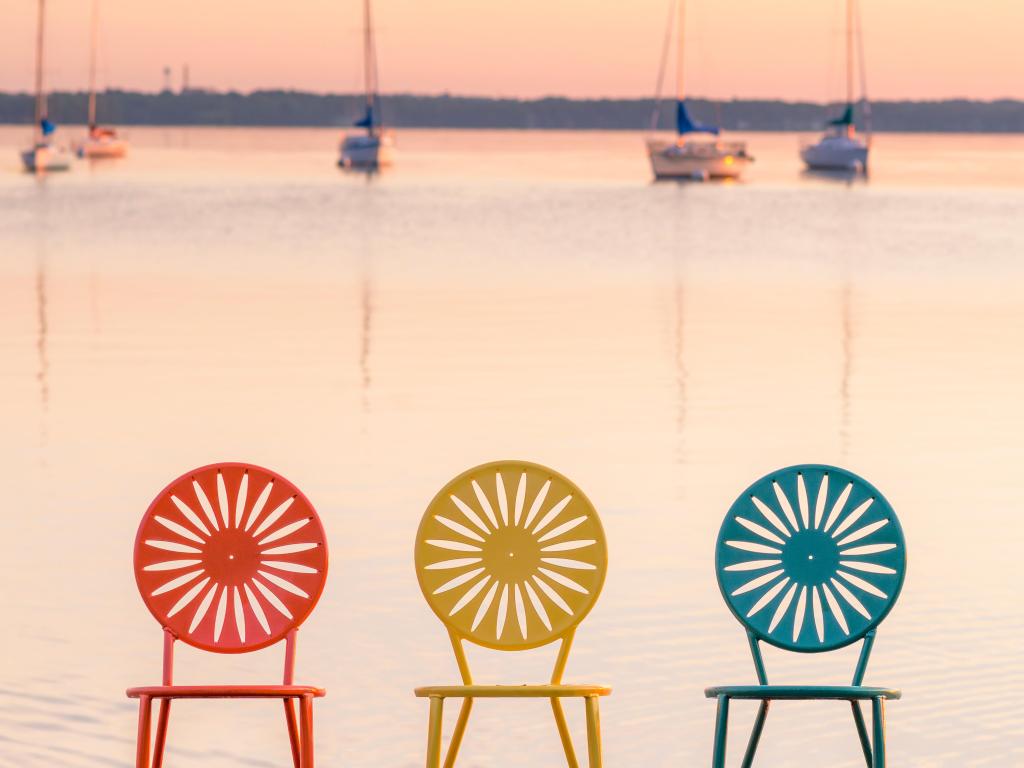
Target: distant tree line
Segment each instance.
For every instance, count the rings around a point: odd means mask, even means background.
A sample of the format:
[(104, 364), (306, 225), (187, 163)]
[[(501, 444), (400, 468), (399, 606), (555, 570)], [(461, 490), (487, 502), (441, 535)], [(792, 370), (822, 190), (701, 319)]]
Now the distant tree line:
[[(99, 97), (101, 120), (120, 125), (323, 126), (349, 125), (361, 112), (362, 96), (269, 90), (240, 93), (192, 89), (182, 92), (145, 93), (110, 89)], [(398, 94), (382, 97), (384, 121), (397, 127), (637, 130), (651, 127), (655, 104), (652, 99), (592, 99), (545, 98), (528, 100)], [(885, 101), (872, 103), (872, 123), (875, 130), (893, 132), (1024, 132), (1024, 101), (1012, 100), (987, 101), (947, 100), (939, 101)], [(828, 115), (838, 114), (838, 105), (768, 100), (713, 101), (693, 98), (689, 103), (695, 118), (735, 130), (800, 131), (819, 129)], [(50, 116), (58, 123), (82, 123), (86, 112), (86, 93), (58, 92), (50, 95)], [(33, 118), (33, 97), (24, 93), (0, 93), (0, 123), (29, 123)], [(670, 130), (673, 118), (671, 107), (664, 103), (658, 111), (657, 127)]]

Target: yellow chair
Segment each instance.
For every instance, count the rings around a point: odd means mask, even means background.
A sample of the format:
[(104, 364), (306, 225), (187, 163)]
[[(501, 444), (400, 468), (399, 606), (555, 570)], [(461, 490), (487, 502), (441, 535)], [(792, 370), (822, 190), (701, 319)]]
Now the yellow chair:
[[(430, 699), (426, 768), (440, 768), (443, 706), (446, 697), (464, 700), (443, 763), (448, 768), (454, 764), (475, 698), (549, 698), (569, 767), (579, 768), (560, 700), (564, 697), (584, 698), (590, 768), (602, 766), (598, 699), (612, 691), (606, 686), (562, 684), (562, 678), (576, 628), (597, 601), (608, 568), (604, 532), (593, 505), (570, 480), (544, 466), (520, 461), (501, 461), (469, 469), (447, 484), (428, 506), (417, 533), (415, 555), (417, 578), (429, 606), (447, 627), (463, 685), (418, 687), (414, 694)], [(465, 640), (493, 650), (516, 651), (531, 649), (562, 640), (549, 683), (539, 685), (475, 685), (472, 680), (463, 644)]]

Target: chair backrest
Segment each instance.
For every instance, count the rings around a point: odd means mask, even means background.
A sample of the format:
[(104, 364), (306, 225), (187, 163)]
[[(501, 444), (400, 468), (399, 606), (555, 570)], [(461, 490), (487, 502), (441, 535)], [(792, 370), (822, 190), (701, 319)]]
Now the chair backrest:
[(579, 488), (561, 474), (537, 464), (521, 461), (499, 461), (475, 467), (452, 479), (431, 501), (418, 528), (415, 549), (416, 574), (422, 591), (431, 608), (449, 630), (464, 676), (468, 678), (461, 649), (461, 639), (501, 651), (526, 650), (562, 639), (562, 665), (575, 629), (597, 600), (605, 578), (607, 559), (605, 536), (595, 508)]
[(297, 627), (307, 618), (321, 596), (327, 576), (328, 556), (324, 527), (309, 501), (293, 484), (269, 470), (243, 463), (219, 463), (198, 468), (174, 480), (156, 497), (142, 519), (135, 542), (134, 565), (137, 584), (146, 606), (170, 635), (200, 649), (221, 653), (238, 653), (256, 650), (293, 636)]
[[(906, 551), (903, 533), (895, 512), (880, 492), (865, 480), (846, 470), (824, 465), (801, 465), (784, 468), (761, 478), (740, 495), (728, 511), (719, 534), (716, 553), (716, 570), (721, 594), (737, 619), (747, 628), (759, 675), (763, 676), (755, 639), (796, 652), (820, 652), (840, 648), (870, 635), (891, 610), (901, 590), (906, 570)], [(864, 654), (857, 673), (861, 676), (867, 660)]]

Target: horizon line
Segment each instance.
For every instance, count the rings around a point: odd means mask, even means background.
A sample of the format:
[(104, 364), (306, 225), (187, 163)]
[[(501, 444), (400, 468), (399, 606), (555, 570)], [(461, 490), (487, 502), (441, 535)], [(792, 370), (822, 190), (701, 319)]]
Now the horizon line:
[[(488, 95), (447, 92), (380, 91), (377, 96), (384, 98), (440, 98), (475, 100), (520, 102), (524, 103), (550, 101), (589, 102), (662, 102), (674, 100), (674, 96), (607, 96), (591, 97), (562, 95), (526, 96)], [(248, 90), (199, 86), (185, 89), (136, 89), (112, 86), (98, 89), (97, 93), (121, 93), (154, 96), (164, 95), (179, 96), (191, 94), (230, 95), (249, 96), (262, 93), (292, 93), (322, 97), (365, 98), (365, 93), (358, 91), (324, 91), (294, 87), (256, 87)], [(950, 96), (935, 98), (900, 97), (873, 100), (861, 98), (854, 101), (855, 105), (868, 100), (871, 104), (891, 104), (898, 103), (931, 104), (962, 102), (975, 104), (1024, 103), (1024, 97), (1005, 96), (985, 99), (966, 96)], [(687, 101), (734, 103), (738, 102), (787, 104), (832, 105), (845, 103), (843, 99), (827, 101), (792, 99), (781, 97), (747, 97), (743, 96), (717, 97), (695, 95), (686, 97)], [(48, 90), (47, 95), (65, 94), (70, 95), (87, 95), (88, 89), (62, 89)], [(29, 90), (0, 90), (0, 96), (36, 97)]]

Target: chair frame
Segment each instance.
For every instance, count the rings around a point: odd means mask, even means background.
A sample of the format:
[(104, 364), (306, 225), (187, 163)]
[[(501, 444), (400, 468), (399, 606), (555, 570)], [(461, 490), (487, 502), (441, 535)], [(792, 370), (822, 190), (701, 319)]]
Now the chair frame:
[[(136, 761), (136, 768), (162, 768), (168, 729), (171, 700), (179, 699), (214, 698), (223, 699), (246, 698), (279, 698), (283, 703), (294, 768), (314, 768), (313, 731), (313, 699), (324, 696), (326, 691), (321, 688), (294, 685), (294, 675), (297, 629), (292, 630), (286, 635), (283, 678), (281, 686), (230, 685), (175, 686), (173, 682), (174, 644), (177, 639), (171, 631), (164, 628), (162, 685), (136, 687), (127, 689), (127, 697), (139, 699), (139, 710)], [(155, 739), (152, 734), (152, 704), (155, 699), (159, 702)], [(298, 718), (295, 709), (296, 701), (299, 705)]]
[[(717, 709), (712, 761), (713, 768), (725, 768), (729, 709), (732, 699), (760, 701), (741, 766), (751, 768), (762, 735), (771, 702), (775, 700), (839, 700), (849, 702), (867, 768), (884, 768), (886, 761), (885, 732), (885, 701), (901, 699), (901, 691), (894, 689), (864, 686), (863, 681), (874, 645), (878, 626), (886, 617), (898, 598), (905, 578), (905, 543), (898, 519), (880, 492), (862, 478), (837, 467), (810, 464), (784, 468), (765, 476), (750, 486), (730, 509), (719, 537), (719, 555), (715, 558), (719, 585), (730, 609), (745, 629), (758, 683), (754, 686), (716, 686), (705, 689), (705, 697), (717, 699)], [(850, 496), (850, 487), (857, 482), (864, 504), (849, 515), (856, 518), (877, 501), (894, 532), (901, 561), (899, 570), (887, 570), (896, 577), (893, 593), (881, 611), (860, 631), (840, 640), (826, 643), (822, 634), (820, 647), (809, 647), (798, 642), (796, 631), (791, 643), (757, 630), (750, 621), (751, 614), (744, 616), (732, 602), (722, 578), (722, 543), (727, 524), (736, 516), (738, 507), (770, 484), (774, 485), (783, 512), (790, 521), (794, 537), (803, 530), (818, 530), (827, 497), (826, 487), (830, 474), (850, 481), (850, 486), (841, 494), (821, 533), (828, 533), (832, 521), (838, 522), (841, 506)], [(860, 652), (850, 686), (770, 685), (760, 644), (764, 642), (788, 651), (800, 653), (821, 653), (850, 645), (861, 640)], [(796, 475), (803, 527), (776, 479)], [(824, 475), (817, 508), (812, 514), (803, 476), (804, 472)], [(759, 534), (750, 520), (737, 520), (764, 542), (766, 533), (773, 538), (775, 532), (764, 529)], [(861, 707), (861, 701), (870, 701), (872, 718), (870, 736)], [(762, 554), (761, 557), (780, 557), (775, 563), (785, 562), (785, 554)], [(780, 513), (774, 523), (781, 532), (785, 526)], [(784, 616), (790, 603), (786, 601), (778, 613)], [(764, 547), (748, 551), (768, 552)], [(770, 585), (767, 575), (760, 583)], [(734, 546), (743, 542), (726, 542)], [(818, 554), (819, 550), (804, 550)]]
[[(706, 697), (718, 699), (712, 764), (713, 768), (724, 768), (725, 764), (729, 706), (731, 699), (752, 699), (761, 701), (741, 764), (745, 768), (752, 766), (772, 700), (841, 700), (849, 702), (867, 768), (884, 768), (886, 763), (885, 750), (885, 700), (902, 698), (899, 690), (867, 687), (863, 686), (863, 680), (876, 635), (876, 629), (871, 629), (865, 634), (853, 678), (850, 686), (773, 686), (769, 684), (760, 644), (763, 639), (747, 629), (747, 636), (758, 682), (758, 686), (730, 686), (712, 687), (705, 690)], [(872, 727), (870, 737), (859, 702), (871, 701)]]
[[(164, 630), (161, 685), (128, 688), (127, 697), (139, 700), (136, 768), (162, 768), (173, 699), (281, 699), (283, 706), (294, 768), (314, 768), (313, 699), (325, 696), (324, 688), (294, 684), (294, 674), (298, 628), (310, 614), (321, 596), (326, 578), (328, 559), (323, 529), (313, 507), (301, 492), (278, 474), (251, 464), (221, 463), (203, 466), (176, 479), (157, 496), (141, 522), (135, 545), (136, 577), (145, 603)], [(284, 642), (284, 661), (281, 685), (174, 685), (174, 645), (179, 639), (201, 650), (217, 653), (244, 653)], [(219, 608), (223, 608), (227, 589), (214, 576), (232, 586), (239, 637), (220, 639), (224, 615), (219, 612), (213, 640), (192, 633), (206, 624), (215, 591), (223, 589)], [(244, 581), (257, 560), (268, 570), (288, 563), (259, 560), (266, 557), (304, 560), (320, 570), (300, 565), (283, 569), (292, 576), (313, 580), (301, 582), (310, 592), (274, 575), (260, 577), (286, 591), (275, 593), (259, 581)], [(151, 593), (147, 574), (178, 572), (199, 566), (198, 575), (181, 577)], [(266, 636), (247, 640), (243, 630), (247, 622), (241, 599), (244, 585), (253, 619), (261, 624)], [(206, 518), (204, 522), (174, 492), (181, 494), (190, 480)], [(195, 602), (208, 581), (214, 583), (190, 625), (183, 623), (184, 607)], [(196, 477), (206, 477), (216, 471), (218, 515)], [(152, 564), (152, 550), (193, 553), (180, 556), (199, 559)], [(250, 474), (268, 482), (250, 509), (246, 505)], [(240, 486), (232, 509), (222, 473), (241, 474)], [(180, 523), (156, 515), (171, 508), (169, 500), (181, 511)], [(169, 613), (154, 600), (159, 595), (164, 599), (179, 599)], [(159, 702), (154, 740), (151, 705)], [(157, 532), (173, 539), (156, 541), (146, 538)], [(261, 608), (254, 592), (262, 592), (268, 608)], [(174, 594), (188, 585), (192, 585), (185, 596)], [(204, 568), (210, 577), (199, 583)], [(296, 535), (314, 542), (295, 542)], [(273, 540), (272, 549), (259, 549)], [(296, 595), (306, 602), (294, 605)], [(249, 521), (241, 528), (247, 512)], [(293, 603), (290, 609), (282, 599)]]
[[(417, 697), (428, 698), (430, 703), (426, 761), (427, 768), (453, 768), (466, 730), (475, 698), (545, 698), (549, 700), (567, 764), (571, 768), (580, 768), (562, 705), (562, 698), (582, 698), (586, 711), (588, 768), (602, 768), (599, 698), (610, 694), (612, 690), (607, 686), (563, 684), (562, 680), (577, 627), (598, 597), (603, 581), (603, 571), (600, 582), (589, 606), (565, 629), (549, 639), (507, 646), (493, 644), (459, 630), (431, 601), (428, 591), (421, 578), (421, 585), (431, 607), (446, 626), (453, 651), (462, 681), (461, 685), (417, 687), (414, 692)], [(474, 685), (464, 645), (466, 641), (495, 650), (517, 651), (540, 647), (561, 641), (548, 684), (536, 685)], [(600, 524), (595, 511), (581, 491), (565, 478), (547, 468), (527, 462), (515, 461), (499, 461), (478, 466), (466, 471), (445, 486), (428, 508), (424, 521), (430, 516), (436, 502), (454, 486), (465, 478), (478, 477), (489, 471), (523, 472), (524, 484), (527, 472), (544, 473), (563, 481), (591, 512), (599, 528)], [(447, 747), (443, 749), (442, 736), (444, 701), (449, 698), (462, 699), (459, 714)]]
[(587, 731), (588, 764), (590, 768), (602, 768), (602, 758), (600, 730), (599, 698), (611, 694), (611, 688), (603, 686), (562, 684), (562, 678), (574, 637), (574, 629), (563, 636), (548, 685), (478, 685), (473, 683), (463, 643), (465, 639), (450, 629), (449, 635), (463, 684), (452, 686), (428, 686), (415, 689), (416, 696), (430, 700), (426, 767), (434, 768), (442, 765), (442, 743), (443, 705), (446, 698), (463, 699), (456, 724), (443, 758), (443, 768), (453, 768), (475, 698), (548, 698), (569, 768), (580, 768), (561, 702), (561, 698), (580, 698), (584, 700)]

